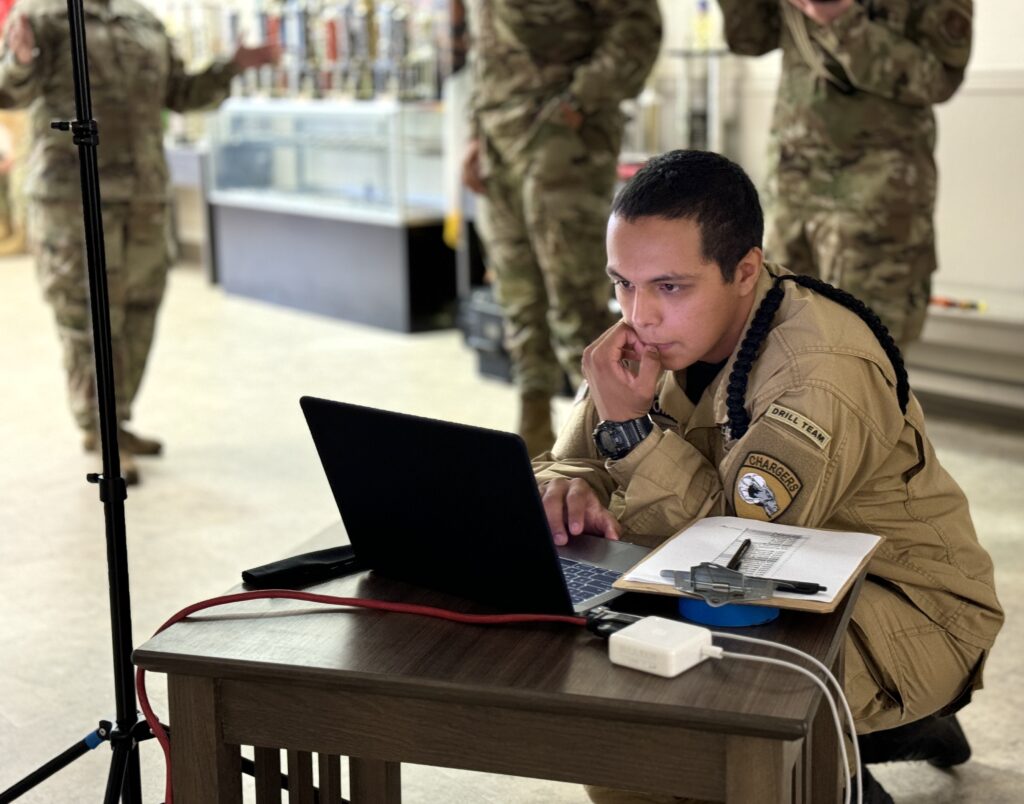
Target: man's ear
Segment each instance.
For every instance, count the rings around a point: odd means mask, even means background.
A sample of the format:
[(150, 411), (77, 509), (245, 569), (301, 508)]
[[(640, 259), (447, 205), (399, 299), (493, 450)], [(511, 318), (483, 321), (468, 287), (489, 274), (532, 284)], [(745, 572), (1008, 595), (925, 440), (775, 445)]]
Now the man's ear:
[(736, 284), (741, 296), (746, 296), (753, 292), (762, 268), (764, 260), (761, 248), (753, 246), (736, 266), (733, 279)]

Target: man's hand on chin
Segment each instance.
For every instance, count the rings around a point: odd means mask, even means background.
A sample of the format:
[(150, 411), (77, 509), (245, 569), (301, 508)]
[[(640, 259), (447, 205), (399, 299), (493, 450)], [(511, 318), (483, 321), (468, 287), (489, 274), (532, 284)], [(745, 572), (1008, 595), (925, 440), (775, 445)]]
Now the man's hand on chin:
[(599, 416), (603, 421), (625, 421), (645, 416), (651, 408), (662, 369), (658, 350), (643, 343), (632, 328), (622, 320), (610, 328), (584, 350), (582, 368)]

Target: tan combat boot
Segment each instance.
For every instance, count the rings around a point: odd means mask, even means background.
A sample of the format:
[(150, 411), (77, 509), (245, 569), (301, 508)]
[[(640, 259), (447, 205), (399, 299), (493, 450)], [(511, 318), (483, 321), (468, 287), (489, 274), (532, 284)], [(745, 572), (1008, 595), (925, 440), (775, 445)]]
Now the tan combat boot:
[(137, 485), (140, 481), (140, 474), (135, 459), (134, 455), (122, 446), (119, 451), (120, 466), (122, 477), (124, 478), (126, 486)]
[[(134, 455), (149, 456), (161, 455), (162, 451), (162, 443), (158, 440), (139, 436), (123, 428), (118, 429), (118, 442), (120, 447), (131, 451)], [(97, 431), (87, 431), (83, 436), (83, 447), (86, 452), (96, 452), (99, 447), (99, 437)]]
[[(122, 475), (127, 486), (136, 485), (140, 482), (140, 475), (134, 453), (121, 436), (121, 432), (119, 430), (119, 460)], [(99, 451), (100, 440), (98, 431), (83, 431), (83, 447), (85, 451), (90, 453)]]
[(525, 442), (529, 454), (532, 458), (550, 449), (554, 443), (555, 439), (551, 421), (551, 400), (550, 395), (544, 392), (533, 391), (524, 393), (520, 399), (520, 420), (518, 432)]
[(145, 456), (156, 456), (162, 453), (163, 445), (161, 441), (153, 438), (147, 438), (136, 434), (124, 428), (120, 428), (118, 432), (119, 443), (127, 448), (136, 455)]
[(27, 246), (23, 230), (18, 229), (12, 232), (0, 240), (0, 257), (10, 256), (23, 254), (27, 252)]

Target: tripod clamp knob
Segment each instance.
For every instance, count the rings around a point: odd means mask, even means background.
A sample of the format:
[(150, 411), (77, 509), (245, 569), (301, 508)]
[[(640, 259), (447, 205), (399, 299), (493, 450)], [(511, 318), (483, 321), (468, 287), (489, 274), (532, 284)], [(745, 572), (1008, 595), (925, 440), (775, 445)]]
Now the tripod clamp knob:
[(75, 145), (85, 145), (93, 147), (97, 146), (99, 142), (99, 133), (98, 126), (95, 120), (84, 121), (76, 120), (71, 122), (65, 121), (54, 121), (50, 124), (53, 129), (64, 131), (70, 130), (73, 134), (73, 141)]
[(123, 478), (119, 476), (112, 481), (104, 476), (100, 473), (88, 473), (86, 477), (88, 482), (99, 486), (99, 494), (101, 502), (107, 502), (110, 497), (110, 490), (114, 489), (118, 496), (122, 501), (127, 498), (126, 484)]

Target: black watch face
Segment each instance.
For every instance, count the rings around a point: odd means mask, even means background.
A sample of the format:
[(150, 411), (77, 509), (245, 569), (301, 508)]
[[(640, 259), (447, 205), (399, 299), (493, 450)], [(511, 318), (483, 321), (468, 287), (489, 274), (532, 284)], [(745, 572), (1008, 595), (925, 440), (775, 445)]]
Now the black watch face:
[(613, 458), (624, 449), (626, 445), (625, 440), (625, 435), (619, 426), (611, 425), (599, 429), (598, 439), (601, 450), (609, 457)]
[(625, 456), (647, 436), (653, 428), (653, 424), (648, 416), (640, 419), (623, 422), (601, 422), (593, 433), (599, 451), (606, 457), (617, 460)]

